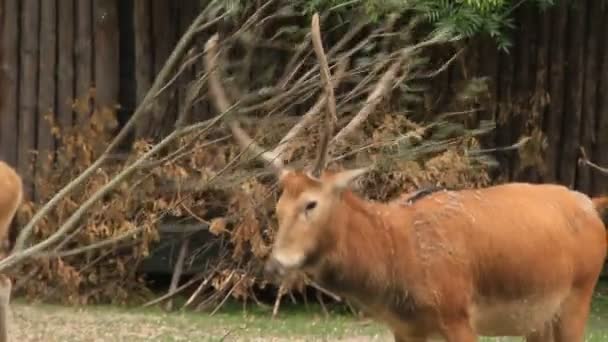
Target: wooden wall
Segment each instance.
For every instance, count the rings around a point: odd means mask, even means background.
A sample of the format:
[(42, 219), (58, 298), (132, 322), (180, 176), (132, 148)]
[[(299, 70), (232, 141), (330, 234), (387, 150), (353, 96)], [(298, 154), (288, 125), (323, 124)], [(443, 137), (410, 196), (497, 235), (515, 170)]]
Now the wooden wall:
[[(78, 119), (71, 108), (74, 98), (84, 98), (94, 86), (96, 99), (92, 105), (100, 107), (119, 105), (123, 121), (142, 98), (180, 35), (195, 17), (200, 6), (200, 0), (0, 0), (0, 157), (23, 170), (27, 168), (32, 150), (53, 151), (55, 142), (43, 117), (50, 114), (63, 125), (71, 125)], [(523, 135), (530, 135), (538, 126), (546, 136), (547, 149), (539, 155), (545, 163), (546, 170), (533, 166), (524, 169), (513, 153), (499, 154), (503, 173), (509, 179), (555, 182), (563, 183), (589, 193), (608, 193), (608, 177), (577, 166), (580, 146), (584, 147), (591, 158), (599, 164), (608, 165), (608, 37), (608, 9), (605, 1), (583, 0), (568, 4), (564, 1), (544, 14), (522, 5), (517, 11), (516, 30), (511, 54), (499, 53), (491, 43), (483, 39), (472, 43), (463, 59), (465, 67), (453, 67), (444, 77), (444, 86), (449, 87), (459, 79), (475, 76), (489, 76), (491, 97), (484, 105), (486, 109), (477, 115), (475, 119), (496, 118), (500, 125), (488, 141), (488, 145), (510, 145)], [(185, 95), (179, 91), (175, 97), (166, 96), (155, 110), (152, 119), (138, 125), (138, 133), (157, 134), (173, 120)]]
[(476, 120), (494, 118), (497, 122), (497, 128), (486, 143), (496, 146), (507, 146), (517, 142), (521, 136), (543, 137), (544, 149), (529, 148), (524, 163), (514, 152), (496, 153), (501, 165), (500, 170), (505, 180), (520, 180), (538, 182), (557, 182), (590, 194), (608, 193), (608, 177), (586, 167), (580, 167), (577, 162), (580, 156), (580, 147), (584, 148), (589, 158), (601, 165), (608, 166), (608, 33), (608, 2), (592, 0), (569, 1), (559, 0), (556, 6), (546, 11), (540, 11), (535, 7), (523, 5), (516, 10), (513, 43), (509, 54), (497, 51), (491, 41), (482, 38), (472, 43), (468, 48), (462, 64), (453, 66), (445, 79), (443, 87), (449, 87), (464, 78), (477, 77), (489, 77), (489, 99), (481, 104), (482, 111), (476, 116)]

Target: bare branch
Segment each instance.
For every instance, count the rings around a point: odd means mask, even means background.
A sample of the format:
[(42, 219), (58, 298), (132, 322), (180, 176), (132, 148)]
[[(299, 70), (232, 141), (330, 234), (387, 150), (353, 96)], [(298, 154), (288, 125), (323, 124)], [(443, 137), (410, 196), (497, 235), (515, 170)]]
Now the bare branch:
[[(281, 140), (277, 146), (273, 151), (274, 154), (281, 155), (290, 142), (306, 127), (312, 122), (326, 104), (327, 97), (327, 93), (322, 93), (319, 97), (317, 101), (290, 130)], [(338, 86), (344, 75), (348, 63), (347, 60), (342, 60), (338, 65), (332, 81), (333, 81), (334, 87)]]
[(39, 258), (47, 258), (62, 257), (71, 256), (84, 253), (93, 250), (115, 244), (121, 241), (133, 236), (142, 231), (143, 231), (144, 227), (137, 227), (136, 229), (130, 230), (111, 238), (100, 241), (95, 243), (65, 251), (44, 252), (39, 254), (34, 257)]
[(331, 79), (328, 62), (323, 47), (320, 29), (319, 17), (316, 12), (312, 18), (312, 40), (315, 53), (319, 62), (321, 77), (323, 83), (326, 96), (326, 102), (327, 112), (325, 116), (325, 126), (321, 135), (317, 158), (314, 164), (313, 175), (318, 176), (326, 166), (329, 140), (333, 133), (334, 126), (337, 121), (336, 104), (333, 86)]
[[(206, 53), (204, 60), (206, 69), (209, 74), (208, 79), (208, 83), (211, 100), (218, 111), (223, 112), (231, 106), (230, 102), (224, 89), (219, 80), (217, 66), (217, 60), (219, 53), (217, 45), (219, 37), (216, 33), (207, 42), (205, 46)], [(244, 151), (251, 148), (256, 154), (268, 162), (276, 171), (280, 171), (284, 166), (281, 160), (271, 151), (266, 151), (249, 137), (236, 120), (230, 119), (228, 124), (235, 138)]]
[(402, 59), (399, 59), (392, 63), (387, 71), (383, 75), (374, 89), (367, 98), (364, 106), (355, 116), (332, 140), (332, 144), (338, 143), (351, 133), (364, 122), (367, 118), (375, 109), (392, 86), (391, 85), (399, 70), (403, 61)]

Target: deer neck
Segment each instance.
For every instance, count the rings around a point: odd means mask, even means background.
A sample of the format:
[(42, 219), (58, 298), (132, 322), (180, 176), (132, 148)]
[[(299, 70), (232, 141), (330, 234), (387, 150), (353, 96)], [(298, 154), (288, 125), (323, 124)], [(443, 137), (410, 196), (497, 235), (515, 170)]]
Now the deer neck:
[(409, 244), (408, 237), (391, 223), (391, 208), (387, 205), (365, 201), (352, 195), (343, 202), (335, 220), (334, 245), (320, 264), (313, 277), (322, 285), (333, 292), (365, 305), (375, 305), (378, 300), (387, 300), (377, 295), (384, 294), (389, 297), (402, 297), (408, 292), (401, 282), (404, 272), (403, 261), (396, 261), (406, 256)]

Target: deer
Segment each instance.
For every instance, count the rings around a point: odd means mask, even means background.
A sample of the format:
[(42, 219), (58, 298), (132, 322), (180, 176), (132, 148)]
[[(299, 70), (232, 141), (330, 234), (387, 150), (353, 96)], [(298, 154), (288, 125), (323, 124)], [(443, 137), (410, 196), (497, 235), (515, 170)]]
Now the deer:
[[(608, 197), (593, 198), (561, 185), (510, 182), (472, 189), (444, 190), (425, 193), (405, 202), (403, 197), (383, 202), (369, 200), (356, 193), (353, 185), (372, 170), (373, 166), (332, 171), (327, 168), (327, 163), (332, 121), (328, 113), (334, 112), (330, 77), (320, 38), (317, 14), (313, 18), (312, 37), (326, 91), (325, 127), (315, 161), (310, 168), (296, 169), (290, 167), (272, 150), (263, 149), (241, 127), (235, 117), (228, 124), (234, 138), (244, 151), (252, 151), (272, 170), (281, 190), (275, 209), (278, 226), (269, 256), (264, 265), (265, 274), (272, 279), (283, 279), (294, 273), (303, 274), (325, 289), (355, 304), (390, 330), (395, 342), (442, 340), (450, 342), (474, 342), (481, 336), (524, 336), (527, 342), (583, 342), (594, 290), (606, 258), (608, 245), (605, 214), (608, 210)], [(216, 69), (218, 38), (216, 34), (207, 42), (205, 64), (209, 71), (208, 84), (210, 97), (219, 111), (226, 111), (231, 106)]]
[[(10, 166), (5, 162), (0, 160), (0, 243), (2, 246), (2, 257), (4, 257), (8, 251), (9, 243), (9, 229), (15, 215), (23, 199), (23, 189), (22, 180), (18, 173)], [(9, 304), (12, 286), (10, 278), (4, 274), (0, 274), (0, 342), (8, 342), (9, 318)]]

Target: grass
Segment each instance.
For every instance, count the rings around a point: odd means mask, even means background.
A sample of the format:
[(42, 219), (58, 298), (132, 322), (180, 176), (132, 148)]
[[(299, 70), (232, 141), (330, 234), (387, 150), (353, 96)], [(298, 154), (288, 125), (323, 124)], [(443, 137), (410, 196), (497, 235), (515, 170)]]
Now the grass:
[[(300, 306), (289, 306), (286, 302), (276, 320), (271, 320), (269, 309), (249, 308), (245, 313), (241, 307), (233, 304), (228, 305), (213, 316), (201, 313), (185, 312), (166, 313), (157, 308), (143, 309), (131, 309), (106, 306), (90, 306), (82, 308), (75, 308), (51, 305), (31, 304), (18, 300), (13, 303), (13, 341), (63, 341), (67, 342), (86, 341), (387, 341), (391, 341), (391, 336), (383, 326), (367, 321), (358, 321), (351, 316), (340, 311), (336, 311), (327, 319), (319, 308), (313, 305), (307, 312)], [(587, 341), (593, 342), (608, 341), (608, 295), (597, 294), (592, 305), (592, 316), (588, 323)], [(523, 341), (516, 338), (483, 338), (482, 342), (503, 341)]]

